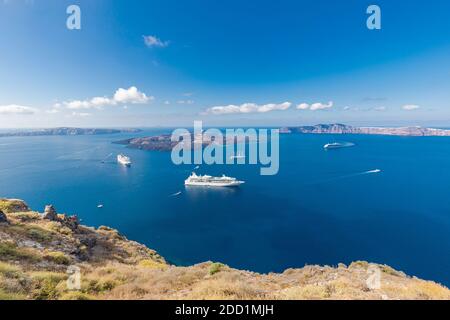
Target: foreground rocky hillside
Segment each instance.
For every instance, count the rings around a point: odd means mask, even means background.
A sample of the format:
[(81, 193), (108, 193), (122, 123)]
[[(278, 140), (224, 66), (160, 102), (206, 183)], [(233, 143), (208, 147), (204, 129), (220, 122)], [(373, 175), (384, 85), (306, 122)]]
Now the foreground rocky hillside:
[[(58, 214), (52, 206), (47, 206), (43, 214), (31, 210), (23, 201), (0, 199), (0, 300), (11, 299), (450, 299), (450, 291), (439, 284), (410, 277), (387, 266), (358, 261), (349, 266), (341, 265), (337, 267), (306, 266), (300, 269), (291, 269), (279, 274), (262, 274), (234, 269), (219, 263), (208, 262), (188, 267), (171, 266), (156, 252), (126, 238), (117, 231), (108, 227), (90, 228), (79, 224), (77, 217)], [(73, 290), (73, 282), (68, 283), (68, 279), (73, 280), (73, 270), (80, 270), (80, 290)], [(373, 277), (375, 270), (379, 270), (380, 278), (379, 287)]]

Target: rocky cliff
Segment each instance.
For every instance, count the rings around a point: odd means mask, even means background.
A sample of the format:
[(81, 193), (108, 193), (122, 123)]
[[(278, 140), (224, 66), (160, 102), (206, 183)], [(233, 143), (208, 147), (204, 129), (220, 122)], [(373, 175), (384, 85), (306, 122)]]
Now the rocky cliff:
[(409, 136), (450, 136), (450, 130), (430, 128), (416, 127), (356, 127), (343, 124), (319, 124), (313, 126), (285, 127), (280, 129), (280, 133), (291, 133), (314, 134), (359, 134), (382, 135)]
[[(157, 252), (130, 240), (116, 230), (106, 227), (92, 228), (81, 225), (76, 217), (57, 213), (54, 207), (48, 205), (43, 214), (33, 211), (21, 200), (0, 199), (0, 300), (11, 299), (208, 299), (450, 299), (450, 291), (439, 284), (410, 277), (385, 265), (372, 264), (360, 261), (347, 266), (341, 264), (336, 267), (308, 266), (298, 269), (289, 269), (282, 273), (262, 274), (234, 269), (220, 263), (207, 262), (188, 267), (171, 266)], [(73, 283), (74, 270), (79, 272), (79, 286), (69, 286)], [(380, 279), (374, 278), (378, 274)]]
[(61, 127), (59, 128), (40, 129), (21, 131), (13, 131), (0, 133), (0, 137), (26, 136), (62, 136), (85, 135), (96, 135), (106, 134), (129, 133), (133, 133), (142, 131), (137, 129), (115, 129), (93, 128), (79, 128)]

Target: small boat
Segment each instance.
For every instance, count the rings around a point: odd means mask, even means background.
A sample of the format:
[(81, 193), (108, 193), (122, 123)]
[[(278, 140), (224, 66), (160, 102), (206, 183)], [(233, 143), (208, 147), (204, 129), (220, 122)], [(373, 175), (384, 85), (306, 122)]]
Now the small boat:
[(97, 208), (101, 209), (102, 208), (105, 206), (103, 204), (99, 204), (98, 206), (97, 204)]
[(131, 159), (123, 154), (119, 154), (117, 157), (117, 159), (118, 163), (119, 163), (125, 166), (131, 166)]
[(375, 170), (371, 170), (366, 173), (379, 173), (383, 171), (380, 169), (373, 169)]
[(246, 156), (241, 153), (236, 154), (238, 155), (234, 155), (230, 156), (230, 159), (244, 159), (245, 157)]
[(246, 182), (240, 181), (235, 178), (225, 176), (219, 177), (215, 177), (207, 175), (199, 176), (192, 172), (192, 175), (185, 180), (185, 186), (201, 186), (224, 187), (236, 187)]

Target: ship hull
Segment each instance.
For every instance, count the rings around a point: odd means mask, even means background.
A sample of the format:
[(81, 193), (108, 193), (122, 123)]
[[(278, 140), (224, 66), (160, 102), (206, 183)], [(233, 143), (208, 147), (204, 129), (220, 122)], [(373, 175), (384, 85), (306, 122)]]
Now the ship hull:
[(197, 186), (216, 187), (237, 187), (244, 183), (241, 181), (235, 181), (233, 182), (218, 182), (214, 183), (204, 182), (185, 182), (185, 185), (188, 186)]

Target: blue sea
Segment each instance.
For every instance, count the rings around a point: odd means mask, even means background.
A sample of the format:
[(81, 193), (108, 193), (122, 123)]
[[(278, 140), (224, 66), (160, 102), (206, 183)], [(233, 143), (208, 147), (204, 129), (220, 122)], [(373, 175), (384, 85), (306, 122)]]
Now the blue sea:
[[(189, 265), (210, 260), (222, 262), (233, 267), (261, 272), (279, 272), (292, 267), (301, 267), (307, 264), (335, 265), (360, 260), (387, 264), (408, 274), (450, 285), (450, 137), (404, 137), (349, 135), (282, 135), (280, 143), (280, 172), (274, 176), (260, 176), (260, 166), (248, 165), (218, 166), (200, 166), (196, 173), (217, 175), (226, 174), (247, 181), (238, 189), (184, 188), (184, 181), (196, 165), (173, 165), (169, 153), (129, 149), (111, 142), (125, 138), (158, 134), (165, 130), (149, 130), (136, 134), (123, 134), (88, 136), (13, 137), (0, 139), (0, 197), (25, 199), (33, 209), (42, 211), (46, 204), (54, 204), (59, 212), (78, 215), (84, 224), (94, 226), (107, 225), (118, 229), (130, 239), (143, 243), (156, 250), (170, 262), (180, 265)], [(335, 141), (355, 142), (355, 147), (324, 151), (323, 145)], [(123, 151), (133, 159), (133, 167), (125, 168), (117, 164), (114, 157)], [(370, 173), (375, 169), (381, 169), (381, 173)], [(98, 203), (105, 206), (101, 209), (97, 208)]]

